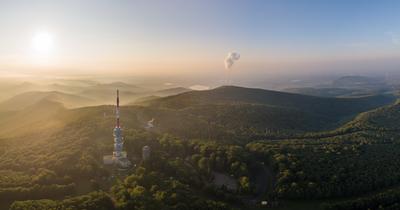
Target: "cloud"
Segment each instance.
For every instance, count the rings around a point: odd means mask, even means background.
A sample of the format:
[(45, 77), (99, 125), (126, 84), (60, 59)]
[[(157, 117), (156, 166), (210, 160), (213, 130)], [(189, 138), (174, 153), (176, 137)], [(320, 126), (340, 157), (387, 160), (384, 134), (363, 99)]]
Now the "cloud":
[(236, 52), (229, 52), (227, 58), (226, 56), (224, 63), (225, 61), (225, 67), (226, 69), (230, 69), (233, 65), (235, 62), (236, 61), (240, 59), (240, 54)]

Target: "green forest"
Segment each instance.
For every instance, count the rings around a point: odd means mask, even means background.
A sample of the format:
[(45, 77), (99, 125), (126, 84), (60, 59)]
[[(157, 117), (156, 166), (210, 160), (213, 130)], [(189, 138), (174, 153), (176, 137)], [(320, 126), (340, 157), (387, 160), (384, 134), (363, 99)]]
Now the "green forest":
[[(400, 163), (396, 160), (400, 158), (400, 105), (394, 96), (382, 95), (357, 98), (325, 98), (238, 87), (222, 87), (208, 91), (196, 91), (142, 101), (137, 104), (121, 107), (121, 121), (123, 129), (124, 147), (133, 166), (125, 171), (103, 164), (103, 156), (112, 153), (113, 147), (112, 129), (115, 123), (114, 105), (106, 105), (78, 108), (65, 108), (61, 102), (44, 99), (18, 110), (0, 111), (0, 209), (22, 210), (85, 209), (117, 209), (180, 209), (290, 209), (290, 203), (303, 203), (305, 209), (311, 204), (322, 210), (367, 209), (398, 209), (400, 204)], [(142, 160), (142, 148), (146, 145), (151, 148), (150, 159)], [(146, 129), (146, 122), (155, 118), (154, 128)]]

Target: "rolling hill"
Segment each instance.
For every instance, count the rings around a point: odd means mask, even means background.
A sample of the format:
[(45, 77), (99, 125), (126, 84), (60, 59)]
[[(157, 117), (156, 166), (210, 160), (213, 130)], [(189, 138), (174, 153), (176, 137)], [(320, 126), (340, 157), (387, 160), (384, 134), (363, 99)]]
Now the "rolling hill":
[(1, 103), (0, 104), (0, 111), (5, 111), (20, 110), (30, 106), (44, 99), (49, 101), (58, 102), (67, 108), (72, 108), (82, 106), (87, 106), (92, 105), (96, 102), (91, 99), (75, 95), (54, 91), (48, 91), (50, 92), (42, 91), (30, 91), (32, 92), (27, 92), (19, 94)]
[(309, 87), (311, 88), (295, 88), (285, 89), (285, 91), (292, 93), (307, 95), (322, 97), (329, 97), (346, 98), (359, 97), (363, 97), (377, 95), (385, 93), (387, 91), (384, 89), (357, 89), (335, 88), (315, 88)]
[(192, 90), (182, 87), (174, 87), (176, 88), (172, 88), (164, 89), (152, 92), (152, 95), (156, 96), (160, 96), (161, 97), (173, 95), (180, 94), (182, 93), (191, 91)]
[[(198, 136), (206, 137), (211, 136), (215, 137), (227, 134), (234, 136), (249, 136), (249, 132), (255, 135), (267, 135), (279, 132), (294, 133), (332, 129), (338, 127), (359, 113), (392, 103), (395, 97), (382, 95), (354, 98), (325, 98), (258, 89), (226, 86), (211, 90), (203, 91), (193, 91), (157, 99), (145, 102), (141, 112), (146, 119), (156, 118), (157, 125), (160, 130), (189, 137)], [(207, 128), (201, 130), (195, 128)]]
[[(248, 152), (244, 145), (255, 140), (259, 140), (268, 146), (261, 154), (269, 154), (270, 151), (294, 154), (299, 167), (291, 167), (296, 164), (281, 165), (295, 171), (292, 176), (301, 175), (300, 170), (306, 175), (304, 185), (298, 185), (306, 190), (313, 178), (324, 180), (325, 174), (341, 174), (340, 168), (347, 167), (352, 174), (347, 174), (350, 179), (349, 183), (360, 183), (364, 186), (371, 186), (370, 183), (353, 181), (365, 173), (365, 164), (382, 165), (380, 160), (388, 160), (396, 150), (390, 150), (393, 145), (385, 145), (384, 150), (358, 152), (361, 147), (358, 141), (366, 141), (363, 133), (359, 134), (349, 133), (332, 137), (316, 138), (307, 139), (299, 143), (300, 139), (292, 139), (276, 141), (265, 140), (269, 135), (286, 136), (291, 133), (306, 133), (310, 131), (319, 131), (339, 126), (345, 122), (351, 120), (346, 126), (357, 126), (354, 122), (359, 122), (362, 126), (374, 124), (377, 129), (385, 129), (390, 122), (395, 130), (400, 121), (398, 104), (393, 104), (394, 97), (382, 95), (347, 99), (314, 97), (259, 89), (236, 87), (221, 87), (212, 90), (187, 92), (172, 96), (152, 99), (145, 104), (121, 107), (121, 121), (126, 141), (125, 147), (129, 153), (129, 157), (138, 156), (143, 145), (150, 143), (155, 152), (158, 144), (165, 148), (156, 154), (161, 158), (155, 160), (167, 167), (153, 167), (164, 172), (180, 161), (182, 166), (180, 170), (169, 170), (181, 174), (186, 170), (187, 163), (183, 162), (186, 157), (194, 158), (198, 155), (182, 153), (181, 159), (176, 158), (177, 151), (197, 149), (211, 159), (208, 153), (215, 150), (215, 154), (221, 155), (220, 149), (213, 147), (207, 139), (215, 141), (222, 145), (232, 145), (225, 159), (243, 152), (243, 161), (254, 162), (256, 157), (266, 157)], [(97, 188), (91, 186), (80, 192), (82, 182), (92, 183), (91, 179), (104, 183), (110, 176), (101, 163), (104, 154), (110, 154), (113, 146), (112, 131), (115, 121), (114, 106), (104, 105), (67, 109), (63, 104), (75, 98), (41, 97), (34, 95), (18, 102), (27, 104), (14, 110), (0, 112), (0, 150), (2, 154), (0, 159), (1, 173), (12, 174), (13, 179), (6, 178), (0, 179), (0, 185), (3, 189), (3, 195), (13, 195), (0, 198), (9, 201), (45, 198), (60, 199), (89, 192)], [(338, 141), (355, 142), (353, 149), (358, 153), (349, 155), (353, 150), (343, 149), (343, 160), (336, 158), (329, 162), (329, 167), (325, 167), (328, 163), (319, 161), (327, 155), (337, 155), (337, 153), (331, 154), (331, 150), (337, 150), (340, 145)], [(321, 181), (322, 185), (317, 187), (329, 193), (342, 186)], [(155, 128), (149, 131), (145, 130), (146, 121), (155, 118)], [(348, 163), (348, 159), (361, 164), (354, 171)], [(161, 161), (167, 153), (172, 155), (170, 164)], [(168, 174), (167, 178), (156, 176), (162, 182), (173, 177), (183, 177)], [(375, 154), (389, 154), (374, 162)], [(378, 177), (380, 173), (368, 171), (368, 176)], [(367, 161), (360, 160), (359, 154), (364, 155)], [(166, 141), (167, 133), (175, 135)], [(279, 187), (286, 187), (285, 183), (277, 183)], [(345, 189), (352, 189), (354, 185), (349, 184)], [(396, 168), (389, 171), (393, 174), (397, 173)], [(378, 133), (375, 138), (380, 139), (382, 134)], [(232, 172), (237, 172), (238, 168), (232, 168)], [(186, 177), (197, 177), (189, 173)], [(264, 158), (256, 161), (267, 162)], [(261, 148), (257, 143), (253, 148)], [(318, 150), (307, 149), (312, 146)], [(199, 194), (195, 189), (192, 194)], [(276, 161), (274, 157), (268, 160)], [(38, 183), (37, 187), (30, 187)], [(198, 188), (191, 185), (191, 189)], [(229, 162), (228, 166), (235, 165)]]
[(0, 136), (3, 137), (4, 136), (11, 137), (24, 135), (32, 133), (37, 133), (49, 129), (50, 131), (54, 131), (59, 129), (64, 125), (66, 121), (59, 117), (61, 113), (66, 113), (67, 109), (64, 108), (64, 105), (59, 102), (52, 101), (47, 99), (42, 99), (34, 103), (26, 106), (22, 109), (15, 111), (6, 111), (0, 112), (2, 116), (0, 119)]
[(339, 99), (335, 98), (324, 98), (274, 91), (259, 89), (230, 86), (224, 86), (212, 90), (202, 91), (193, 91), (177, 95), (154, 100), (149, 102), (149, 105), (159, 107), (177, 109), (181, 109), (193, 106), (206, 105), (236, 105), (240, 104), (255, 105), (261, 105), (273, 107), (279, 107), (289, 109), (295, 109), (301, 111), (306, 111), (323, 114), (332, 115), (345, 115), (365, 111), (371, 109), (393, 102), (394, 98), (392, 96), (384, 95), (379, 95), (367, 97), (351, 98), (343, 98)]
[(383, 78), (379, 78), (360, 76), (345, 76), (337, 79), (333, 81), (331, 85), (334, 87), (341, 88), (363, 89), (367, 88), (371, 88), (378, 89), (387, 88), (387, 86)]
[(397, 89), (392, 85), (388, 84), (386, 80), (382, 78), (369, 77), (361, 76), (344, 76), (339, 78), (338, 78), (329, 83), (325, 84), (321, 84), (313, 86), (307, 87), (297, 87), (284, 89), (284, 91), (301, 94), (324, 97), (359, 97), (376, 95), (388, 93), (391, 93)]
[(147, 103), (145, 102), (149, 101), (163, 97), (180, 94), (183, 93), (191, 91), (192, 90), (182, 87), (178, 87), (174, 88), (171, 88), (154, 91), (145, 93), (144, 96), (139, 97), (137, 98), (132, 102), (128, 103), (128, 105), (133, 105)]
[[(156, 131), (167, 132), (190, 138), (226, 138), (230, 136), (269, 135), (269, 133), (300, 133), (333, 129), (347, 122), (360, 113), (389, 104), (394, 101), (394, 97), (386, 95), (379, 95), (367, 97), (351, 98), (329, 98), (317, 97), (259, 89), (225, 86), (216, 89), (203, 91), (192, 91), (165, 97), (149, 98), (140, 105), (124, 106), (121, 111), (124, 115), (123, 124), (128, 127), (143, 128), (148, 120), (155, 118)], [(22, 111), (30, 109), (39, 116), (41, 111), (52, 110), (50, 109), (41, 109), (41, 104), (46, 102), (47, 106), (50, 102), (68, 108), (74, 107), (75, 104), (91, 104), (95, 101), (83, 97), (57, 92), (29, 92), (14, 97), (7, 101), (0, 104), (0, 110), (4, 111), (1, 115), (8, 116), (7, 111)], [(79, 119), (83, 120), (113, 115), (113, 108), (104, 109), (104, 105), (96, 107), (87, 107), (62, 111), (62, 113), (68, 112), (68, 114), (57, 114), (58, 121), (71, 121), (66, 119)], [(22, 117), (17, 119), (23, 120), (23, 115), (15, 115)], [(108, 100), (113, 104), (113, 97)], [(126, 99), (122, 93), (122, 101)], [(68, 116), (65, 120), (61, 117)]]
[(353, 120), (343, 126), (343, 129), (353, 129), (364, 130), (387, 131), (396, 131), (400, 130), (400, 103), (398, 100), (396, 103), (388, 106), (381, 107), (377, 109), (367, 112), (363, 113), (359, 115)]

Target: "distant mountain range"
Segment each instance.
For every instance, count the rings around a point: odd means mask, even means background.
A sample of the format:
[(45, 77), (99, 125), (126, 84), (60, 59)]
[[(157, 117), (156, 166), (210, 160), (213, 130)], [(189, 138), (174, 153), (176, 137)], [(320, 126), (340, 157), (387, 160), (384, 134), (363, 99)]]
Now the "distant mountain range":
[(369, 96), (378, 94), (389, 93), (395, 91), (396, 89), (386, 82), (383, 78), (379, 78), (360, 76), (345, 76), (337, 79), (331, 82), (331, 84), (312, 86), (314, 87), (307, 87), (289, 88), (284, 90), (288, 92), (303, 94), (315, 96), (328, 97), (352, 97)]
[(80, 106), (85, 106), (94, 105), (95, 101), (85, 97), (69, 94), (64, 93), (56, 91), (43, 92), (41, 91), (34, 91), (30, 92), (27, 92), (19, 94), (1, 103), (0, 104), (0, 110), (5, 110), (9, 111), (14, 110), (20, 110), (30, 106), (36, 103), (45, 99), (49, 101), (57, 102), (61, 104), (67, 108), (72, 108)]
[(45, 97), (50, 100), (61, 102), (68, 108), (81, 107), (91, 105), (113, 104), (116, 91), (119, 88), (122, 99), (121, 104), (133, 104), (138, 99), (153, 96), (162, 97), (190, 91), (190, 89), (179, 87), (164, 89), (157, 89), (155, 90), (141, 87), (123, 82), (103, 83), (96, 83), (92, 81), (56, 80), (58, 82), (53, 82), (48, 84), (27, 82), (15, 83), (10, 83), (0, 84), (1, 90), (5, 90), (0, 93), (0, 109), (17, 109), (33, 103)]
[(332, 82), (332, 87), (343, 88), (353, 89), (370, 88), (381, 88), (386, 86), (386, 84), (383, 78), (379, 78), (360, 76), (345, 76), (337, 79)]

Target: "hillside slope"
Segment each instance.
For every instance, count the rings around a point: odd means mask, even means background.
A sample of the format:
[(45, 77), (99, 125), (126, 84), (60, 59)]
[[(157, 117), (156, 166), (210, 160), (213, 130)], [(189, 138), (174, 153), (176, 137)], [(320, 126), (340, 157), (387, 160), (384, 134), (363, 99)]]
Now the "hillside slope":
[(396, 103), (391, 105), (382, 107), (371, 111), (360, 114), (355, 119), (344, 125), (342, 129), (365, 130), (378, 130), (385, 131), (385, 130), (389, 131), (400, 130), (400, 103), (398, 100)]
[[(229, 138), (234, 136), (271, 135), (286, 133), (300, 133), (333, 129), (338, 127), (359, 113), (392, 103), (395, 98), (381, 95), (376, 96), (348, 99), (324, 98), (257, 89), (237, 87), (222, 87), (206, 91), (193, 91), (167, 97), (146, 101), (147, 105), (143, 106), (123, 106), (121, 112), (124, 117), (122, 121), (126, 127), (144, 128), (148, 120), (155, 118), (156, 131), (169, 133), (190, 138)], [(61, 106), (71, 107), (74, 102), (84, 103), (91, 102), (82, 98), (56, 92), (35, 92), (19, 95), (0, 105), (2, 118), (0, 122), (3, 133), (12, 133), (15, 129), (10, 129), (19, 126), (28, 128), (30, 124), (24, 124), (38, 118), (42, 121), (53, 122), (44, 117), (52, 113), (51, 110), (61, 110)], [(113, 108), (108, 106), (100, 106), (61, 111), (54, 116), (49, 116), (59, 122), (70, 122), (72, 118), (81, 121), (101, 118), (111, 120), (113, 113)], [(120, 103), (125, 103), (123, 96)], [(17, 112), (12, 111), (22, 110)]]
[(19, 135), (19, 136), (31, 133), (36, 133), (49, 130), (50, 131), (54, 131), (62, 127), (66, 123), (61, 119), (63, 115), (65, 115), (67, 111), (61, 103), (45, 99), (42, 99), (31, 105), (27, 105), (24, 109), (16, 111), (12, 111), (0, 112), (0, 137), (6, 136), (11, 137)]
[(368, 110), (394, 101), (393, 97), (382, 95), (354, 98), (342, 98), (338, 99), (334, 98), (324, 98), (274, 91), (259, 89), (230, 86), (224, 86), (212, 90), (202, 91), (193, 91), (164, 98), (154, 100), (148, 104), (153, 106), (177, 109), (193, 106), (211, 104), (253, 104), (296, 109), (304, 111), (311, 111), (315, 113), (346, 115)]
[(42, 100), (46, 99), (46, 100), (60, 103), (67, 108), (72, 108), (82, 106), (86, 106), (94, 104), (94, 101), (90, 99), (76, 95), (68, 94), (56, 91), (33, 91), (31, 92), (27, 92), (19, 94), (1, 103), (0, 104), (0, 111), (5, 111), (20, 110), (30, 106)]
[(395, 99), (390, 96), (381, 95), (356, 98), (324, 98), (258, 89), (227, 86), (205, 91), (193, 91), (146, 102), (146, 106), (141, 113), (148, 119), (155, 118), (159, 129), (169, 132), (178, 133), (188, 137), (195, 135), (205, 137), (214, 137), (228, 134), (232, 136), (247, 136), (251, 134), (262, 135), (270, 133), (293, 133), (332, 129), (339, 126), (359, 113), (392, 103)]

